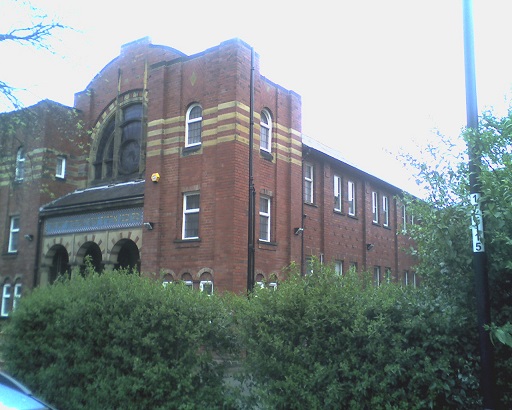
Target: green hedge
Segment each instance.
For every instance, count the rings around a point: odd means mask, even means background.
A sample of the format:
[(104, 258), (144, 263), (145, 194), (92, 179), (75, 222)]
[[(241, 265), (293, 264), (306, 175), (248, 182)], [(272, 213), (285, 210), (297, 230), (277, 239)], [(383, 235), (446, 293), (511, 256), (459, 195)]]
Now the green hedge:
[(474, 327), (469, 319), (447, 301), (419, 290), (405, 289), (393, 284), (376, 287), (369, 285), (370, 280), (353, 273), (341, 278), (330, 269), (316, 266), (315, 273), (304, 278), (294, 274), (275, 292), (264, 289), (257, 291), (248, 309), (237, 317), (244, 330), (244, 344), (247, 349), (246, 369), (248, 382), (253, 382), (255, 394), (268, 408), (279, 409), (445, 409), (466, 409), (479, 408), (478, 380), (475, 375), (477, 356), (469, 339)]
[[(91, 273), (35, 290), (23, 298), (4, 330), (3, 353), (8, 370), (61, 410), (102, 409), (307, 409), (478, 409), (480, 405), (477, 335), (474, 316), (442, 294), (431, 294), (425, 289), (403, 288), (393, 283), (374, 288), (368, 276), (352, 273), (339, 277), (328, 267), (315, 265), (313, 274), (303, 277), (293, 271), (277, 290), (257, 289), (249, 298), (235, 295), (207, 296), (179, 284), (163, 288), (159, 281), (124, 272)], [(225, 372), (232, 359), (240, 361), (243, 372), (233, 371)], [(498, 376), (498, 387), (510, 382), (509, 371)]]
[(229, 405), (231, 397), (223, 381), (223, 361), (212, 360), (213, 353), (220, 354), (227, 352), (233, 347), (232, 333), (229, 328), (223, 306), (218, 298), (211, 298), (178, 284), (164, 288), (159, 282), (133, 274), (112, 272), (100, 275), (78, 276), (51, 286), (37, 289), (29, 296), (24, 297), (5, 332), (4, 354), (8, 371), (21, 379), (61, 410), (98, 409), (184, 409), (213, 408)]

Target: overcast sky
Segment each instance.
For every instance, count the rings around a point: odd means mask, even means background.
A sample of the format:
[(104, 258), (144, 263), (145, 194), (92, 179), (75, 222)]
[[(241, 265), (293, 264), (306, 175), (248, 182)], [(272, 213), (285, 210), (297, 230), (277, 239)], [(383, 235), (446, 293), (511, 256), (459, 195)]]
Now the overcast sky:
[[(394, 159), (400, 149), (410, 152), (434, 138), (433, 129), (456, 138), (466, 123), (462, 14), (462, 0), (387, 0), (333, 1), (261, 0), (253, 3), (236, 0), (157, 1), (131, 2), (122, 1), (33, 0), (33, 4), (74, 29), (57, 33), (52, 43), (55, 53), (0, 43), (0, 79), (28, 91), (21, 94), (25, 105), (47, 98), (72, 106), (74, 93), (83, 90), (95, 75), (119, 53), (121, 45), (145, 36), (151, 37), (153, 43), (170, 46), (190, 55), (236, 37), (250, 44), (260, 56), (261, 73), (272, 81), (302, 95), (304, 133), (338, 151), (351, 162), (398, 186), (412, 190), (401, 164)], [(493, 106), (499, 115), (506, 115), (512, 84), (512, 55), (510, 51), (510, 19), (512, 15), (512, 0), (474, 0), (475, 47), (478, 103), (479, 112)], [(0, 7), (0, 33), (24, 20), (24, 16), (8, 5), (14, 0), (2, 0)]]

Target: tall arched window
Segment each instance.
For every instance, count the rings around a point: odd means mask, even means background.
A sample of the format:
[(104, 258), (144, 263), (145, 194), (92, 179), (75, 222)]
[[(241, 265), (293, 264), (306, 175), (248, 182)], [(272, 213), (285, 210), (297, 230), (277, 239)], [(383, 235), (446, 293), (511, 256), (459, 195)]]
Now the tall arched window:
[(6, 279), (2, 287), (0, 315), (2, 317), (8, 317), (11, 310), (12, 302), (11, 300), (12, 296), (12, 286), (8, 279)]
[(95, 172), (95, 180), (110, 180), (121, 179), (135, 176), (140, 173), (143, 167), (141, 163), (143, 106), (139, 103), (135, 103), (124, 107), (109, 120), (103, 129), (98, 146), (96, 160), (94, 164)]
[(260, 149), (271, 153), (272, 123), (270, 113), (266, 109), (261, 112), (260, 127)]
[(193, 146), (201, 145), (202, 112), (202, 107), (198, 104), (192, 104), (188, 109), (186, 115), (186, 136), (185, 147)]
[(24, 179), (25, 169), (25, 152), (24, 147), (20, 147), (17, 152), (16, 161), (15, 176), (15, 180), (17, 181), (21, 181)]

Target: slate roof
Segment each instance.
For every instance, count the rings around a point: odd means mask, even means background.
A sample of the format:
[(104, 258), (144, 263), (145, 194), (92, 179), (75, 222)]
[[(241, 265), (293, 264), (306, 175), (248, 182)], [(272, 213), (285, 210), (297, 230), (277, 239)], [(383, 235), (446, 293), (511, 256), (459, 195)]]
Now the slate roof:
[(123, 183), (93, 187), (74, 191), (55, 200), (41, 207), (39, 212), (46, 214), (57, 212), (76, 211), (83, 209), (89, 209), (104, 208), (107, 204), (111, 207), (116, 206), (120, 206), (127, 203), (142, 202), (144, 196), (145, 180), (137, 180)]

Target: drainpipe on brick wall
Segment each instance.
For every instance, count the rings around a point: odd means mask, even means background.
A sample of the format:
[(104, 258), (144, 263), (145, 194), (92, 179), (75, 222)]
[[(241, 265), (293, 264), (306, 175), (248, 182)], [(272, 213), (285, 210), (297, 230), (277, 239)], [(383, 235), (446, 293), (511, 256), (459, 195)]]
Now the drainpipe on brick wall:
[(300, 268), (300, 272), (303, 277), (304, 274), (304, 236), (305, 222), (306, 216), (304, 212), (305, 208), (304, 207), (304, 170), (303, 166), (304, 162), (304, 157), (302, 161), (301, 178), (301, 188), (302, 186), (301, 193), (301, 229), (302, 227), (301, 236), (301, 241)]
[(301, 236), (301, 249), (300, 272), (303, 277), (305, 274), (304, 266), (305, 268), (304, 253), (304, 240), (305, 226), (305, 222), (307, 215), (303, 212), (305, 212), (304, 201), (304, 162), (310, 152), (309, 148), (305, 153), (302, 151), (301, 170), (301, 229), (302, 227)]
[(37, 287), (38, 281), (39, 259), (41, 249), (42, 235), (42, 230), (43, 222), (42, 218), (38, 218), (38, 222), (36, 236), (36, 247), (34, 263), (33, 278), (33, 288)]
[(360, 207), (362, 214), (362, 227), (363, 225), (362, 233), (362, 237), (363, 261), (363, 265), (362, 269), (364, 273), (367, 269), (367, 234), (368, 226), (367, 228), (366, 203), (366, 188), (367, 183), (364, 181), (362, 184), (362, 206)]
[(401, 277), (399, 269), (400, 268), (399, 263), (399, 245), (398, 240), (399, 242), (398, 221), (398, 208), (397, 199), (395, 195), (393, 198), (393, 206), (394, 216), (393, 225), (395, 228), (394, 242), (395, 248), (394, 250), (395, 254), (395, 271), (396, 277), (398, 281), (401, 281)]
[(253, 175), (253, 147), (254, 111), (254, 50), (251, 46), (250, 89), (250, 109), (249, 148), (249, 160), (248, 164), (249, 178), (249, 191), (248, 234), (248, 256), (247, 279), (247, 293), (253, 292), (254, 284), (255, 260), (255, 191)]

